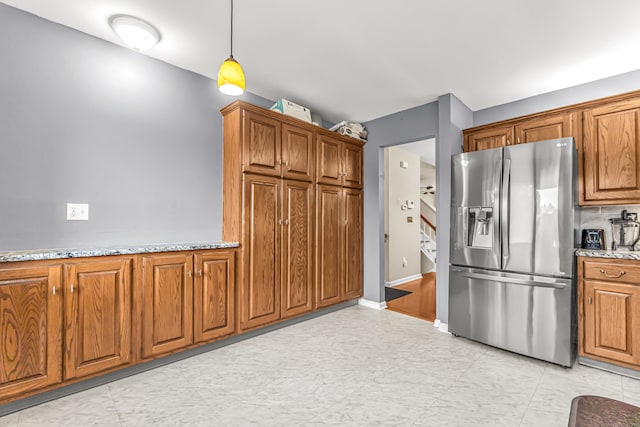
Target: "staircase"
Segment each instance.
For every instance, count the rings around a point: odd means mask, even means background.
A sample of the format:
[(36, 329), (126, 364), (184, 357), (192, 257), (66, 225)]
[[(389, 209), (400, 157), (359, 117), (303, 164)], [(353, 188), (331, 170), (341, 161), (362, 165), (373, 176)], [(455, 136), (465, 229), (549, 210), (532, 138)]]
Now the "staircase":
[(428, 221), (423, 215), (421, 215), (420, 234), (420, 247), (421, 251), (431, 262), (436, 263), (436, 231), (435, 226)]

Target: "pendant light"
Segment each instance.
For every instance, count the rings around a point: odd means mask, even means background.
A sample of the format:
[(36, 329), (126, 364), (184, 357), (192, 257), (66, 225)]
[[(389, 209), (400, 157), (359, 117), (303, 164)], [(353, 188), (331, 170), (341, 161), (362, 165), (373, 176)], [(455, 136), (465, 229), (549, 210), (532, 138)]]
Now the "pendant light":
[(245, 78), (243, 70), (239, 63), (233, 58), (233, 0), (231, 0), (231, 35), (230, 39), (231, 43), (230, 55), (228, 59), (226, 59), (220, 67), (218, 73), (218, 86), (220, 91), (226, 95), (237, 96), (243, 94), (245, 87)]

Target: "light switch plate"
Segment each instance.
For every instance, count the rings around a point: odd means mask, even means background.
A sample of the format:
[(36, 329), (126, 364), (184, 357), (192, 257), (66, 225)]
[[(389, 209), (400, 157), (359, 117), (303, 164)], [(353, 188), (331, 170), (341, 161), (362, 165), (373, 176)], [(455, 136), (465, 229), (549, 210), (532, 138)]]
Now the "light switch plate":
[(67, 220), (89, 220), (89, 204), (67, 203)]

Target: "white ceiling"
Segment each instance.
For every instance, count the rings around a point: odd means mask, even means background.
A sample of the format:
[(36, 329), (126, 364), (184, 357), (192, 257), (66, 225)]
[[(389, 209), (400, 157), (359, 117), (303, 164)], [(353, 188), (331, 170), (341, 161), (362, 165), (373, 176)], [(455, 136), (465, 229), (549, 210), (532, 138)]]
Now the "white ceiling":
[[(640, 69), (640, 0), (460, 0), (454, 1), (432, 0), (235, 0), (234, 55), (244, 68), (249, 92), (271, 99), (285, 98), (309, 107), (331, 121), (349, 120), (362, 122), (429, 102), (446, 93), (453, 93), (474, 111), (480, 109), (634, 70)], [(132, 14), (150, 22), (159, 29), (164, 39), (148, 55), (212, 78), (216, 77), (218, 65), (229, 55), (229, 0), (1, 0), (2, 2), (120, 45), (106, 21), (112, 14)]]

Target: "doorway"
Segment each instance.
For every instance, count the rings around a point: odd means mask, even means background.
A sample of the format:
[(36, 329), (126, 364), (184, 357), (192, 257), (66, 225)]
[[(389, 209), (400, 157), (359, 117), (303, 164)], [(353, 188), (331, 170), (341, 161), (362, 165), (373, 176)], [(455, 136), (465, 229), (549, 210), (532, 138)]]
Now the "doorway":
[(436, 141), (432, 138), (384, 148), (384, 189), (385, 297), (388, 309), (434, 322), (436, 315), (436, 229)]

